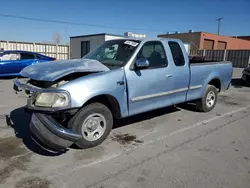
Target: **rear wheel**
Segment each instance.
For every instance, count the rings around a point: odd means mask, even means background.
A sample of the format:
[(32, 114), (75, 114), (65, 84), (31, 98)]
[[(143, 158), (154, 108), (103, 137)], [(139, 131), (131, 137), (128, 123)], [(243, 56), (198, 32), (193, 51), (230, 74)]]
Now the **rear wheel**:
[(212, 110), (215, 106), (217, 102), (218, 92), (215, 86), (211, 85), (208, 85), (206, 89), (202, 98), (198, 100), (197, 99), (196, 106), (196, 107), (199, 111), (204, 112), (208, 112)]
[(82, 134), (83, 138), (82, 139), (77, 141), (76, 145), (81, 148), (90, 148), (98, 145), (102, 143), (106, 138), (109, 134), (112, 129), (113, 123), (113, 117), (111, 112), (108, 107), (100, 103), (92, 103), (82, 108), (69, 122), (68, 127), (72, 129), (74, 132)]

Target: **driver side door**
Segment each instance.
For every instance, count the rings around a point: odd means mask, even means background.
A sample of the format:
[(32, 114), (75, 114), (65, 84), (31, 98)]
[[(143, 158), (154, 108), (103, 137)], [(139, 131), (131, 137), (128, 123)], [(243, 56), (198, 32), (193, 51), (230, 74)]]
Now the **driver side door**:
[(160, 41), (149, 41), (142, 46), (133, 63), (135, 64), (136, 60), (140, 58), (146, 58), (149, 62), (149, 67), (146, 69), (137, 69), (136, 67), (132, 70), (126, 70), (126, 74), (128, 94), (129, 115), (137, 114), (155, 109), (162, 107), (168, 106), (172, 104), (171, 96), (171, 92), (173, 84), (173, 80), (171, 74), (171, 69), (168, 65), (168, 62), (163, 43)]
[(15, 74), (15, 63), (19, 57), (19, 54), (14, 52), (5, 52), (4, 54), (3, 52), (0, 62), (0, 74), (5, 75), (11, 75)]

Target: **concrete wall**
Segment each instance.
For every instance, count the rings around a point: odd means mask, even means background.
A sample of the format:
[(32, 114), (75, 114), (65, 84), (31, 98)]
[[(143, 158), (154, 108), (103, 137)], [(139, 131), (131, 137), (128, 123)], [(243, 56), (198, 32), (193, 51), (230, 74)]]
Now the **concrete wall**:
[(201, 35), (200, 45), (200, 49), (203, 49), (204, 47), (204, 39), (213, 40), (214, 42), (214, 49), (216, 50), (218, 46), (218, 41), (226, 42), (227, 43), (226, 48), (227, 49), (247, 50), (250, 49), (250, 41), (245, 40), (241, 39), (235, 38), (224, 36), (208, 33), (202, 32)]
[(84, 41), (90, 41), (90, 51), (92, 50), (101, 44), (105, 41), (105, 35), (94, 35), (96, 36), (78, 37), (74, 37), (70, 38), (70, 58), (72, 59), (76, 59), (81, 58), (81, 42)]

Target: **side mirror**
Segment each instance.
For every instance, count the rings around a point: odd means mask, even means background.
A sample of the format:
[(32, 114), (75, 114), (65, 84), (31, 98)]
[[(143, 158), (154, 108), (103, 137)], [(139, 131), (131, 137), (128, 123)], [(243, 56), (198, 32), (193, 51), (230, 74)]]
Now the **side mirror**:
[(149, 61), (145, 58), (140, 58), (136, 61), (135, 66), (136, 64), (136, 68), (141, 69), (145, 69), (149, 67)]

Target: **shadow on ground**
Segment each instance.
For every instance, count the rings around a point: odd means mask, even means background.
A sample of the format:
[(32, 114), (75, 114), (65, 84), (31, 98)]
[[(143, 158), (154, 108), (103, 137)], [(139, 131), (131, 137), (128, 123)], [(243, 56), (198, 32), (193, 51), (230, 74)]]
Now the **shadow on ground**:
[(232, 86), (234, 86), (236, 88), (242, 88), (243, 87), (241, 78), (233, 78), (231, 81)]
[(242, 78), (233, 78), (231, 81), (232, 86), (236, 88), (249, 87), (250, 86), (249, 82), (248, 84), (244, 84), (241, 79)]
[(142, 121), (147, 120), (160, 116), (178, 111), (180, 111), (181, 110), (173, 106), (169, 107), (168, 107), (155, 110), (151, 111), (136, 115), (122, 119), (117, 119), (115, 120), (113, 128), (115, 129), (118, 128), (125, 126)]
[[(6, 116), (6, 121), (7, 125), (13, 128), (15, 132), (16, 137), (22, 139), (25, 146), (30, 150), (38, 154), (46, 156), (57, 156), (63, 153), (52, 153), (45, 150), (38, 145), (32, 140), (31, 135), (29, 128), (29, 126), (31, 118), (31, 114), (26, 112), (25, 111), (23, 107), (19, 108), (12, 111), (9, 116)], [(125, 126), (142, 121), (148, 120), (157, 117), (165, 115), (171, 113), (176, 112), (181, 110), (181, 108), (184, 109), (192, 111), (196, 111), (195, 106), (196, 105), (190, 104), (181, 104), (183, 105), (178, 105), (178, 107), (173, 106), (159, 109), (126, 118), (117, 120), (115, 120), (114, 125), (114, 129)], [(74, 144), (71, 148), (73, 149), (77, 149)]]
[[(11, 80), (17, 78), (17, 76), (1, 76), (0, 78), (0, 82), (2, 80)], [(18, 79), (20, 77), (21, 78), (23, 77), (18, 76)]]
[(25, 111), (23, 107), (22, 107), (12, 111), (9, 116), (8, 114), (6, 117), (6, 121), (7, 125), (13, 128), (15, 132), (16, 137), (22, 139), (25, 146), (30, 150), (38, 154), (46, 156), (56, 156), (62, 154), (60, 153), (53, 153), (45, 150), (38, 145), (32, 140), (31, 135), (29, 128), (29, 126), (31, 118), (31, 114), (30, 114), (26, 112)]

